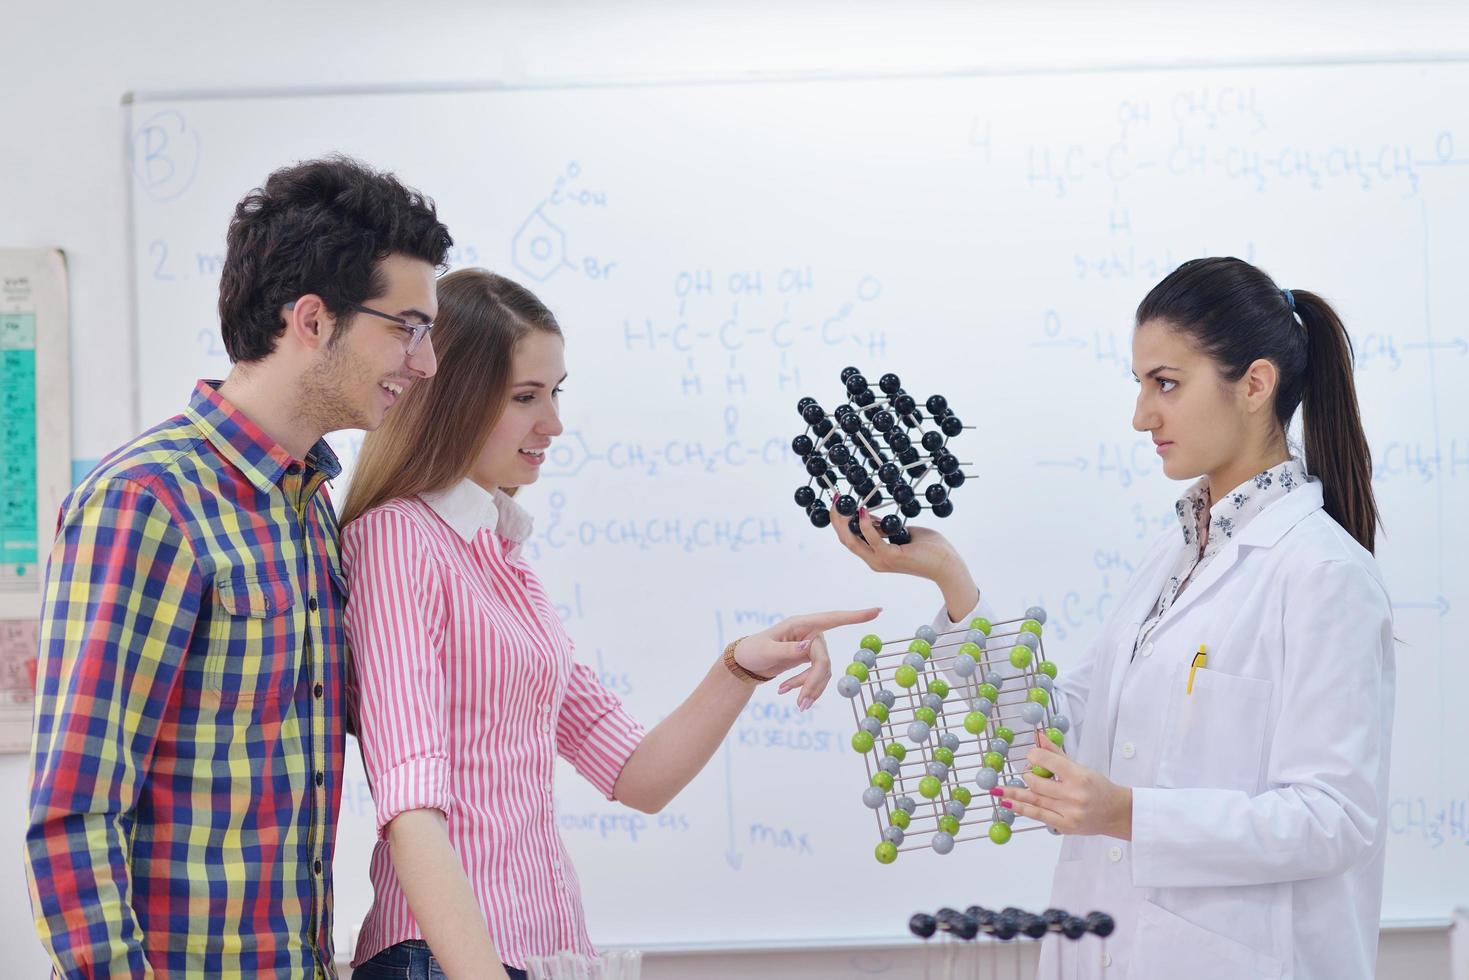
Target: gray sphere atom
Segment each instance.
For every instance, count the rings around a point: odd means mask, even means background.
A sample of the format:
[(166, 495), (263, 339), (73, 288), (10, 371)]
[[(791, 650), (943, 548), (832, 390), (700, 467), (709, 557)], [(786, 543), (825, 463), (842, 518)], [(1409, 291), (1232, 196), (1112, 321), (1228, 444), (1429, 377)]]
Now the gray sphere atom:
[(1023, 645), (1034, 651), (1039, 648), (1039, 637), (1028, 631), (1020, 633), (1016, 640), (1017, 645)]
[(954, 847), (954, 838), (946, 832), (940, 831), (935, 833), (931, 840), (931, 845), (934, 851), (942, 855), (950, 853)]
[(901, 770), (901, 762), (896, 758), (892, 756), (884, 756), (878, 767), (882, 771), (886, 772), (895, 777), (898, 776)]
[(922, 625), (915, 632), (915, 638), (923, 640), (931, 645), (937, 642), (938, 637), (936, 632), (930, 625)]
[(916, 809), (916, 803), (910, 796), (902, 795), (897, 798), (894, 802), (895, 808), (903, 810), (911, 815)]
[(1051, 727), (1054, 727), (1063, 733), (1067, 733), (1071, 727), (1069, 720), (1066, 715), (1057, 714), (1052, 717), (1051, 722)]
[(1002, 689), (1007, 678), (999, 670), (991, 669), (984, 674), (984, 682), (992, 685), (998, 689)]
[(987, 791), (994, 788), (997, 784), (998, 780), (998, 773), (995, 771), (986, 767), (980, 768), (975, 777), (975, 783), (982, 790)]
[(936, 713), (941, 713), (943, 709), (943, 698), (933, 693), (925, 693), (920, 698), (920, 704), (932, 710)]
[(1035, 677), (1035, 685), (1049, 692), (1052, 691), (1054, 686), (1054, 680), (1043, 673)]
[(944, 808), (946, 814), (953, 817), (957, 820), (962, 820), (966, 814), (967, 810), (964, 804), (957, 800), (950, 800), (945, 803)]
[(949, 767), (943, 763), (938, 761), (933, 761), (926, 765), (926, 773), (940, 780), (946, 779), (949, 772)]
[(991, 751), (996, 752), (1005, 757), (1008, 758), (1011, 748), (1011, 743), (1004, 739), (996, 737), (991, 739), (987, 745), (987, 751)]
[(1020, 713), (1024, 721), (1030, 725), (1038, 725), (1044, 720), (1044, 709), (1040, 704), (1030, 701), (1026, 701), (1020, 705)]
[(919, 672), (923, 672), (927, 662), (921, 654), (915, 653), (909, 653), (903, 659), (903, 664), (912, 667)]
[(1039, 624), (1044, 625), (1047, 618), (1047, 614), (1044, 608), (1037, 606), (1032, 606), (1027, 609), (1025, 613), (1025, 618), (1034, 620)]
[(1013, 810), (1003, 808), (999, 808), (996, 812), (996, 819), (1001, 822), (1007, 825), (1012, 825), (1015, 819), (1015, 815)]
[(862, 798), (864, 805), (871, 809), (877, 809), (881, 807), (885, 799), (886, 794), (880, 787), (872, 786), (863, 791)]
[(945, 732), (940, 739), (940, 744), (951, 751), (956, 751), (960, 748), (961, 740), (957, 735), (951, 732)]
[(987, 717), (990, 717), (995, 707), (995, 703), (987, 698), (981, 696), (971, 700), (970, 704), (971, 710), (979, 712)]
[(883, 730), (882, 723), (876, 718), (868, 716), (863, 718), (860, 724), (861, 729), (868, 732), (875, 738), (880, 737)]
[(888, 689), (883, 688), (878, 690), (874, 695), (874, 701), (882, 704), (891, 710), (896, 700), (896, 696), (894, 692)]
[(876, 659), (876, 653), (866, 648), (860, 648), (853, 656), (852, 661), (862, 663), (870, 669), (875, 667)]
[(1007, 785), (1013, 788), (1028, 788), (1026, 782), (1020, 776), (1013, 776), (1007, 781)]
[(955, 657), (951, 662), (949, 668), (956, 676), (966, 679), (973, 676), (977, 669), (977, 665), (974, 660), (967, 656), (960, 655)]
[(988, 637), (982, 632), (978, 630), (969, 630), (965, 636), (965, 641), (973, 643), (984, 649), (988, 641)]
[(928, 724), (920, 720), (915, 720), (909, 726), (906, 733), (908, 739), (917, 744), (921, 744), (927, 741), (931, 733)]
[(837, 684), (838, 693), (845, 698), (854, 698), (861, 690), (861, 683), (857, 678), (850, 675), (843, 675), (839, 680)]
[(888, 826), (883, 832), (883, 838), (887, 841), (892, 843), (896, 846), (901, 846), (904, 840), (905, 835), (903, 830), (896, 826)]

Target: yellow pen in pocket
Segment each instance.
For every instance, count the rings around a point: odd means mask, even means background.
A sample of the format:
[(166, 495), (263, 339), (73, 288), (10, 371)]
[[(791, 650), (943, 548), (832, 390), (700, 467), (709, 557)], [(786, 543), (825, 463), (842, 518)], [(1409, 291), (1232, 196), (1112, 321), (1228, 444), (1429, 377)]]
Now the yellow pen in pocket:
[(1198, 669), (1206, 667), (1207, 661), (1206, 644), (1201, 644), (1193, 659), (1188, 676), (1186, 688), (1186, 694), (1191, 695), (1193, 687), (1195, 673)]

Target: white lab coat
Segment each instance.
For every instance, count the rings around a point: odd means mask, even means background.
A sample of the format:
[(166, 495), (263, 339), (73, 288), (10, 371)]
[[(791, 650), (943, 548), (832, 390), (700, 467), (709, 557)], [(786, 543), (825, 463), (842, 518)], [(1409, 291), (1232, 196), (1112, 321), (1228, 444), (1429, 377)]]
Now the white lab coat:
[[(1390, 603), (1373, 558), (1323, 511), (1321, 485), (1314, 481), (1263, 509), (1187, 586), (1134, 657), (1134, 643), (1185, 543), (1175, 527), (1161, 537), (1137, 569), (1112, 617), (1077, 666), (1059, 676), (1060, 706), (1074, 722), (1066, 747), (1075, 760), (1133, 789), (1133, 840), (1100, 836), (1067, 837), (1054, 878), (1052, 904), (1081, 915), (1095, 909), (1113, 914), (1118, 928), (1108, 941), (1046, 939), (1039, 977), (1213, 980), (1254, 977), (1335, 980), (1372, 977), (1375, 969), (1385, 852), (1385, 819), (1395, 672)], [(1184, 693), (1190, 665), (1201, 644), (1207, 645), (1207, 666), (1196, 673), (1192, 695)]]

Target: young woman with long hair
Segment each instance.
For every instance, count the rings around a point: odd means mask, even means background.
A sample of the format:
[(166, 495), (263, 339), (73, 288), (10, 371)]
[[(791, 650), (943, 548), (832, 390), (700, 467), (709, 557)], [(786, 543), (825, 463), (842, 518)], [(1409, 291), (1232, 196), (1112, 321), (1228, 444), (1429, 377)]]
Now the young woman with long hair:
[(354, 977), (520, 977), (527, 958), (569, 951), (592, 957), (576, 878), (556, 829), (552, 794), (553, 764), (559, 755), (610, 799), (649, 813), (658, 811), (696, 775), (716, 750), (758, 683), (801, 666), (778, 690), (796, 691), (803, 711), (823, 692), (831, 673), (822, 631), (872, 619), (878, 610), (796, 616), (729, 645), (689, 697), (646, 735), (589, 668), (572, 661), (572, 642), (520, 547), (531, 531), (530, 516), (511, 499), (516, 489), (535, 482), (549, 446), (562, 430), (557, 399), (565, 374), (563, 335), (553, 315), (528, 290), (498, 275), (470, 268), (441, 279), (433, 341), (438, 357), (438, 376), (402, 392), (383, 425), (364, 442), (342, 516), (344, 554), (350, 586), (345, 622), (355, 676), (350, 694), (381, 835), (370, 864), (375, 897), (356, 946)]
[[(1086, 958), (1047, 940), (1040, 976), (1163, 978), (1366, 978), (1374, 973), (1384, 869), (1385, 823), (1395, 667), (1390, 603), (1372, 554), (1379, 522), (1346, 329), (1326, 301), (1310, 291), (1281, 289), (1261, 270), (1233, 257), (1188, 261), (1160, 282), (1138, 306), (1132, 368), (1141, 387), (1131, 425), (1152, 437), (1169, 478), (1195, 481), (1176, 504), (1178, 522), (1149, 549), (1105, 627), (1079, 662), (1055, 686), (1057, 708), (1071, 721), (1061, 749), (1037, 731), (1024, 756), (1056, 778), (1026, 777), (1026, 788), (995, 787), (1003, 806), (1066, 834), (1053, 886), (1053, 905), (1073, 910), (1101, 909), (1114, 915), (1118, 929), (1105, 948)], [(932, 529), (913, 528), (911, 544), (893, 546), (864, 519), (856, 536), (840, 521), (833, 523), (844, 544), (875, 571), (915, 574), (935, 582), (945, 599), (939, 625), (954, 629), (981, 608), (978, 589), (960, 552)], [(1298, 407), (1303, 413), (1303, 458), (1292, 449), (1287, 433)]]

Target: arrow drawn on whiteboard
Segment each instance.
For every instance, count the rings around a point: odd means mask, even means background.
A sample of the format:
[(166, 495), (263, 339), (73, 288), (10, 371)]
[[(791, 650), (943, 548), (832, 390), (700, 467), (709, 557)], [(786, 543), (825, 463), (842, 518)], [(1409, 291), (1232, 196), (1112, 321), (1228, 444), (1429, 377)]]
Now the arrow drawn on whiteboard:
[(1451, 607), (1446, 598), (1440, 595), (1436, 597), (1434, 601), (1419, 601), (1397, 602), (1392, 603), (1392, 609), (1418, 609), (1435, 610), (1440, 617), (1446, 616)]
[(1460, 337), (1449, 340), (1422, 342), (1413, 342), (1401, 344), (1404, 350), (1434, 350), (1447, 349), (1456, 350), (1459, 355), (1469, 354), (1469, 340)]
[(1077, 457), (1067, 460), (1046, 460), (1038, 461), (1036, 465), (1044, 467), (1052, 467), (1069, 468), (1084, 472), (1088, 466), (1088, 461), (1083, 457)]

